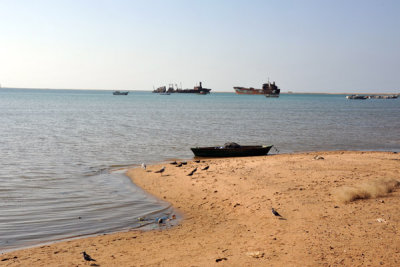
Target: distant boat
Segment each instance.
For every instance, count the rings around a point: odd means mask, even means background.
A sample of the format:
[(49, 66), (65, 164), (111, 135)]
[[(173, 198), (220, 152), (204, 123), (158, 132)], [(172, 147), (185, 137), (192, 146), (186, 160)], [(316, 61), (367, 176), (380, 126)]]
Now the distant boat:
[(114, 90), (113, 95), (128, 95), (129, 91), (123, 92), (119, 91), (115, 91)]
[(195, 156), (200, 157), (235, 157), (254, 156), (258, 156), (267, 155), (273, 145), (267, 146), (241, 146), (235, 143), (228, 143), (223, 146), (217, 147), (196, 147), (191, 149)]
[(268, 83), (264, 83), (262, 86), (262, 89), (257, 89), (250, 87), (249, 88), (243, 87), (234, 87), (236, 94), (258, 95), (263, 95), (267, 97), (279, 97), (280, 91), (280, 89), (276, 86), (275, 82), (271, 83), (268, 80)]
[(346, 96), (347, 99), (352, 99), (363, 100), (368, 99), (368, 96), (354, 95), (349, 95), (351, 96)]

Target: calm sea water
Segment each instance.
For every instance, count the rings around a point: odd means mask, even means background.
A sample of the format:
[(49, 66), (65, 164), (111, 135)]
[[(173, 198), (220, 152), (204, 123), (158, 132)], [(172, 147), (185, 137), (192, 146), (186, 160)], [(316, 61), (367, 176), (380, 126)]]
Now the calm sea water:
[(0, 147), (1, 151), (0, 176), (0, 250), (36, 244), (71, 237), (129, 229), (141, 226), (138, 217), (147, 216), (151, 218), (170, 212), (168, 204), (153, 198), (135, 186), (121, 172), (115, 171), (121, 167), (136, 166), (142, 162), (151, 163), (177, 158), (192, 158), (190, 147), (220, 145), (230, 141), (242, 144), (274, 144), (281, 153), (303, 151), (328, 150), (377, 150), (400, 151), (400, 100), (347, 100), (344, 95), (308, 95), (293, 94), (269, 99), (262, 96), (246, 96), (229, 93), (217, 93), (205, 96), (180, 94), (158, 95), (147, 92), (132, 92), (127, 96), (113, 96), (110, 91), (39, 90), (0, 89)]

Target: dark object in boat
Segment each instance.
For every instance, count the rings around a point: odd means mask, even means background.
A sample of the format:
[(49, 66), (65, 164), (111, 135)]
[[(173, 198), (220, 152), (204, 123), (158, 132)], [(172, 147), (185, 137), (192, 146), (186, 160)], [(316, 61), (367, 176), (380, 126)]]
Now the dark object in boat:
[(238, 145), (238, 147), (229, 145), (230, 146), (210, 147), (202, 147), (190, 148), (196, 157), (235, 157), (254, 156), (258, 156), (267, 155), (270, 150), (273, 146), (242, 146)]
[(236, 143), (232, 142), (229, 142), (224, 144), (224, 148), (240, 148), (240, 145)]
[(115, 91), (114, 90), (113, 95), (128, 95), (129, 91), (123, 92), (119, 91)]

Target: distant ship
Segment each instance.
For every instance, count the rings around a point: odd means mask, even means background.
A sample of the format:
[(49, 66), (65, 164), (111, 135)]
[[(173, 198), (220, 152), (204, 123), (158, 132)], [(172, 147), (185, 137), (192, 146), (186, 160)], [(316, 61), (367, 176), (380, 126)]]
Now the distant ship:
[(181, 89), (176, 86), (176, 89), (175, 89), (173, 84), (170, 84), (167, 90), (166, 86), (162, 86), (154, 90), (153, 89), (153, 93), (157, 93), (161, 94), (166, 93), (184, 93), (199, 94), (206, 95), (204, 94), (209, 94), (212, 89), (204, 88), (202, 86), (202, 81), (201, 83), (200, 81), (199, 86), (196, 86), (192, 89)]
[(251, 88), (239, 87), (234, 87), (235, 92), (238, 94), (258, 95), (263, 95), (267, 97), (279, 97), (280, 91), (280, 89), (276, 86), (275, 82), (271, 83), (268, 80), (268, 83), (264, 83), (262, 86), (262, 89), (257, 89), (250, 87)]
[[(166, 86), (162, 86), (157, 88), (158, 89), (154, 89), (154, 85), (153, 87), (153, 91), (151, 92), (161, 94), (163, 95), (166, 95), (171, 94), (169, 93), (175, 90), (174, 88), (174, 84), (169, 84), (168, 88), (168, 90)], [(176, 88), (178, 88), (177, 86), (176, 84)]]
[(128, 95), (129, 91), (123, 92), (119, 91), (115, 91), (114, 90), (113, 95)]

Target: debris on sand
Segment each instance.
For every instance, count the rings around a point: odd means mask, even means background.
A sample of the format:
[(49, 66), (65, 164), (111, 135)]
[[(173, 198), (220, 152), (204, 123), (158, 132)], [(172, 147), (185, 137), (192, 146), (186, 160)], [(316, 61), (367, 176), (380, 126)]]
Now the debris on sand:
[(260, 258), (264, 257), (265, 253), (260, 251), (254, 251), (252, 252), (247, 252), (246, 255), (250, 257), (256, 258)]

